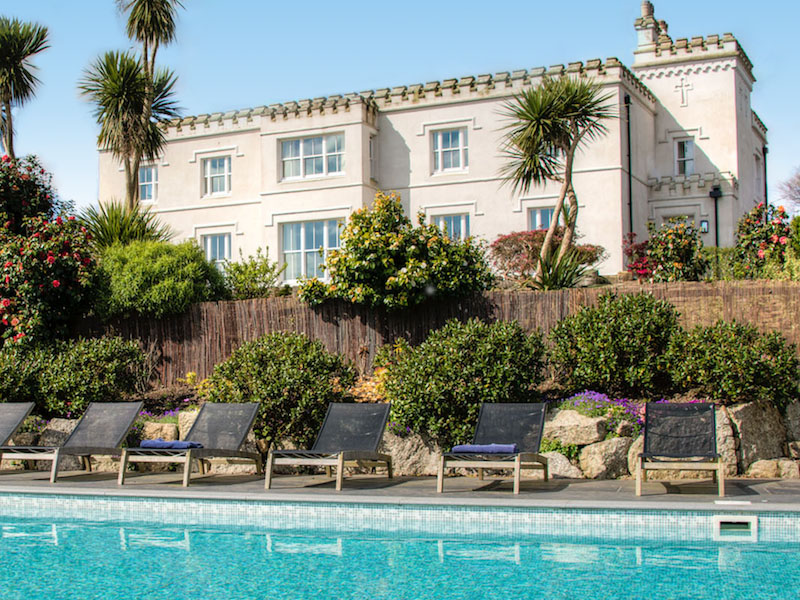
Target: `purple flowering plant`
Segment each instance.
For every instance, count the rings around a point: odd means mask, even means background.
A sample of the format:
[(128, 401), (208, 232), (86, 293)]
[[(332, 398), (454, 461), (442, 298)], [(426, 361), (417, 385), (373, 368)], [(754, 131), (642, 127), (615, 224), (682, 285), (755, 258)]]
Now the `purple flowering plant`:
[(608, 421), (608, 430), (613, 433), (621, 423), (626, 422), (632, 424), (634, 437), (640, 433), (644, 420), (644, 403), (626, 398), (611, 398), (607, 395), (596, 391), (586, 390), (564, 400), (559, 404), (559, 408), (573, 410), (590, 417), (606, 417)]

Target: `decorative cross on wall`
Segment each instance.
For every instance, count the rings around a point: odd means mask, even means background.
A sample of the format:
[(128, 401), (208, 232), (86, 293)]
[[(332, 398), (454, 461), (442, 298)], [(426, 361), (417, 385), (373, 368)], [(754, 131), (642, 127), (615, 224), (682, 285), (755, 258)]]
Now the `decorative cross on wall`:
[(693, 85), (685, 80), (687, 79), (681, 77), (680, 84), (675, 86), (675, 91), (679, 91), (681, 94), (681, 107), (685, 107), (688, 106), (688, 92), (693, 90)]

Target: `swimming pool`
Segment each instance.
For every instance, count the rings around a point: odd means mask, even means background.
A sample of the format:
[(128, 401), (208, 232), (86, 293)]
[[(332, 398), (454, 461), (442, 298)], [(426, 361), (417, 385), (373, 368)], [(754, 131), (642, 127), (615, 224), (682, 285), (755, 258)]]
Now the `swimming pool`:
[[(532, 509), (508, 507), (375, 505), (354, 503), (253, 502), (110, 497), (0, 494), (0, 597), (7, 599), (63, 598), (100, 599), (140, 598), (243, 599), (381, 599), (638, 598), (757, 599), (793, 597), (800, 588), (799, 515), (780, 512), (749, 514), (738, 513)], [(720, 522), (730, 524), (720, 541)]]

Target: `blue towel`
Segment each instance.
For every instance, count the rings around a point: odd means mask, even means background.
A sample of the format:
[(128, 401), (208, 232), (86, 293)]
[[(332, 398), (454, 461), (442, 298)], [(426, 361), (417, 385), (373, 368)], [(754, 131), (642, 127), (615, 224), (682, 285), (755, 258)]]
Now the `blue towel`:
[(485, 445), (473, 444), (465, 444), (463, 445), (457, 445), (453, 447), (452, 452), (457, 453), (493, 454), (513, 454), (517, 453), (517, 444), (489, 444)]
[(192, 441), (166, 441), (161, 438), (151, 440), (143, 440), (140, 446), (141, 448), (162, 449), (181, 449), (202, 448), (203, 446), (201, 443)]

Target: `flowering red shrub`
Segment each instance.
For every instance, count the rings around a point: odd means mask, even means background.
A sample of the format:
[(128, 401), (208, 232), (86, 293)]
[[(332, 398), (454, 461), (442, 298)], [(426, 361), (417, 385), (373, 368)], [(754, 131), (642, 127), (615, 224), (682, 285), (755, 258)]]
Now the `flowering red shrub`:
[(38, 340), (52, 337), (61, 332), (71, 318), (83, 312), (94, 270), (95, 264), (89, 250), (89, 234), (73, 217), (49, 219), (40, 216), (23, 219), (20, 229), (25, 233), (15, 233), (15, 225), (6, 221), (0, 229), (0, 338), (4, 343), (20, 341), (24, 338)]
[(769, 261), (775, 261), (782, 264), (785, 257), (785, 252), (790, 240), (790, 228), (787, 215), (783, 206), (776, 207), (760, 203), (738, 221), (737, 233), (736, 253), (749, 277), (756, 276), (759, 270)]
[(56, 195), (52, 187), (50, 174), (45, 171), (35, 157), (31, 156), (21, 159), (12, 161), (8, 156), (2, 156), (0, 160), (0, 223), (5, 223), (5, 229), (17, 233), (22, 232), (24, 218), (40, 215), (52, 216), (59, 205)]
[(651, 264), (647, 254), (649, 241), (636, 242), (637, 235), (633, 232), (629, 232), (623, 242), (623, 253), (628, 259), (627, 270), (633, 273), (640, 279), (648, 279), (652, 276), (653, 270), (653, 265)]
[[(492, 263), (499, 273), (506, 279), (524, 279), (533, 277), (547, 230), (541, 229), (528, 231), (515, 232), (499, 237), (489, 246)], [(600, 260), (605, 252), (601, 246), (589, 244), (574, 245), (580, 264), (590, 265)], [(554, 233), (554, 247), (557, 249), (563, 237), (564, 228), (559, 225)]]

